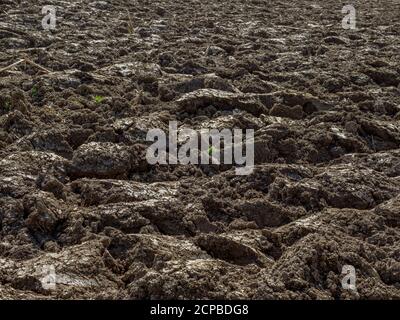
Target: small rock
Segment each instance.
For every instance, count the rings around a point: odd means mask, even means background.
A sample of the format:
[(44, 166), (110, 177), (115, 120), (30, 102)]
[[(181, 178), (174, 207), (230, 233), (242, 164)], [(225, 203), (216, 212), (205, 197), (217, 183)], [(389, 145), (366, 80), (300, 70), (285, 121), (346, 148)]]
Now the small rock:
[(216, 46), (209, 46), (206, 50), (206, 55), (210, 56), (217, 55), (225, 53), (225, 50), (223, 48)]
[(101, 10), (106, 10), (110, 8), (111, 6), (108, 2), (104, 1), (95, 1), (88, 4), (92, 7), (94, 7)]
[(325, 43), (331, 44), (335, 44), (344, 45), (348, 44), (348, 42), (345, 38), (341, 37), (329, 36), (331, 37), (326, 37), (324, 40)]

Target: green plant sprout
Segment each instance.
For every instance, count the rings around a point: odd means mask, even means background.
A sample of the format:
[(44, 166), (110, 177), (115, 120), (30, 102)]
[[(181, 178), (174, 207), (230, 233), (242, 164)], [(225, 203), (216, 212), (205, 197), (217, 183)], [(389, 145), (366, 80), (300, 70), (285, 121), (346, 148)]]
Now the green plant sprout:
[(38, 95), (38, 88), (35, 86), (33, 86), (31, 90), (31, 96), (33, 97), (37, 97)]
[(99, 104), (100, 103), (104, 100), (104, 97), (99, 95), (96, 95), (94, 98), (95, 103)]
[(11, 111), (11, 103), (9, 99), (6, 99), (4, 107), (5, 107), (5, 109), (9, 111), (10, 109)]
[(134, 28), (130, 13), (128, 9), (126, 9), (128, 16), (129, 21), (128, 22), (128, 28), (127, 26), (128, 32), (129, 34), (133, 34), (134, 30)]

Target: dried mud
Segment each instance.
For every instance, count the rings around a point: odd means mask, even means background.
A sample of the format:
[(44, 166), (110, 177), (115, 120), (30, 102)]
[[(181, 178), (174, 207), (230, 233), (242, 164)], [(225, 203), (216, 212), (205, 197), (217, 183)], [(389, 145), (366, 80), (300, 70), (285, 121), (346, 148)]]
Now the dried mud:
[[(355, 1), (358, 31), (342, 30), (342, 4), (332, 0), (322, 1), (237, 1), (158, 0), (52, 1), (57, 7), (57, 29), (46, 32), (41, 27), (41, 8), (50, 1), (0, 1), (0, 68), (26, 57), (53, 72), (46, 74), (26, 63), (0, 74), (0, 299), (190, 299), (400, 299), (400, 64), (400, 4), (396, 1)], [(172, 119), (189, 128), (255, 128), (256, 168), (249, 176), (236, 176), (233, 168), (210, 166), (150, 166), (145, 159), (147, 129), (167, 127)], [(343, 265), (353, 265), (357, 273), (357, 292), (341, 288)], [(53, 265), (58, 279), (55, 291), (41, 287), (42, 267)]]

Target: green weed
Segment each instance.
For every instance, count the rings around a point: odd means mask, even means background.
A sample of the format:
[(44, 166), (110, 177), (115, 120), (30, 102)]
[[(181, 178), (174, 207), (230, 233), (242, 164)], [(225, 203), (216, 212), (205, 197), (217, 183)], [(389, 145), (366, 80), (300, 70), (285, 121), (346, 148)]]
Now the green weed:
[(98, 104), (100, 104), (104, 99), (104, 97), (99, 95), (96, 95), (94, 98), (94, 102)]
[(31, 90), (31, 95), (34, 99), (35, 98), (38, 96), (38, 88), (35, 86), (33, 86)]

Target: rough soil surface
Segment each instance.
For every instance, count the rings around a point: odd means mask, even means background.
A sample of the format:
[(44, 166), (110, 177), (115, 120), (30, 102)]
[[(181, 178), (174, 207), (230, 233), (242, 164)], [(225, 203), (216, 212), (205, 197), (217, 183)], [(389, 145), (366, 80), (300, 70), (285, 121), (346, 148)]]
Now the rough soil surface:
[[(230, 1), (194, 0), (114, 0), (28, 1), (0, 0), (0, 69), (26, 57), (52, 72), (47, 73), (25, 62), (0, 74), (0, 299), (90, 299), (95, 298), (128, 299), (214, 298), (221, 299), (400, 299), (400, 3), (394, 0), (353, 2), (357, 10), (357, 31), (341, 29), (343, 3), (333, 0)], [(175, 119), (183, 128), (255, 128), (256, 170), (249, 176), (236, 176), (233, 167), (203, 166), (150, 166), (145, 159), (147, 129), (165, 128)], [(50, 3), (57, 6), (57, 27), (53, 32), (41, 29), (41, 8)], [(353, 265), (357, 273), (357, 292), (341, 289), (342, 265)], [(41, 287), (42, 267), (52, 264), (58, 277), (55, 291)]]

